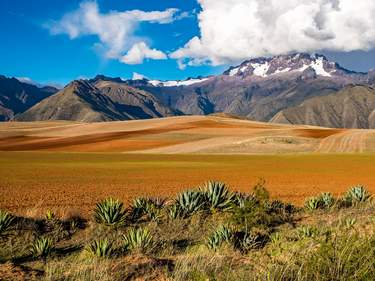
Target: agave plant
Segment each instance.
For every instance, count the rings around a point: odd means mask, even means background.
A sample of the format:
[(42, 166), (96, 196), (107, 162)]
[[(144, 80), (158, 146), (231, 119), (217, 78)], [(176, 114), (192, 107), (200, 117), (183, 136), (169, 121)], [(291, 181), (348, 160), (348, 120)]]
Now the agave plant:
[(161, 210), (164, 206), (165, 200), (158, 198), (153, 199), (147, 198), (138, 198), (134, 199), (131, 212), (131, 216), (133, 220), (137, 220), (141, 218), (142, 216), (147, 215), (149, 219), (153, 220), (157, 220), (160, 218), (161, 214)]
[(35, 258), (36, 258), (40, 257), (45, 258), (50, 254), (53, 249), (53, 240), (49, 237), (40, 237), (36, 239), (31, 246), (30, 250), (30, 254)]
[(0, 210), (0, 234), (8, 230), (14, 221), (15, 217), (8, 212), (3, 210)]
[(149, 230), (145, 228), (139, 228), (137, 229), (130, 229), (127, 233), (122, 236), (123, 241), (123, 245), (125, 250), (136, 251), (144, 253), (151, 249), (152, 248), (154, 244), (153, 237)]
[(264, 244), (265, 240), (263, 236), (258, 234), (247, 231), (238, 234), (236, 238), (236, 243), (235, 243), (237, 247), (241, 252), (245, 252), (245, 253), (253, 249), (259, 248), (260, 247)]
[(51, 210), (47, 210), (46, 214), (45, 216), (47, 221), (53, 221), (56, 217), (55, 212), (54, 214)]
[(204, 198), (202, 192), (198, 191), (188, 190), (179, 194), (176, 199), (174, 203), (179, 210), (179, 216), (184, 217), (184, 218), (189, 216), (203, 209), (204, 205)]
[(113, 255), (114, 251), (113, 243), (111, 242), (107, 239), (98, 239), (100, 240), (95, 240), (86, 246), (85, 251), (90, 255), (94, 257), (103, 258), (109, 258)]
[(327, 192), (323, 193), (322, 192), (318, 198), (321, 208), (330, 208), (335, 204), (335, 200), (331, 193)]
[(245, 204), (256, 204), (258, 203), (258, 199), (256, 198), (254, 194), (248, 194), (236, 192), (235, 194), (234, 192), (234, 203), (237, 207), (242, 208), (243, 208), (247, 205)]
[(298, 237), (301, 239), (305, 238), (309, 238), (317, 236), (319, 234), (319, 230), (317, 228), (310, 226), (302, 226), (297, 229)]
[(110, 198), (108, 198), (98, 203), (97, 202), (96, 208), (94, 212), (94, 217), (97, 223), (98, 223), (110, 226), (117, 226), (121, 225), (125, 223), (125, 212), (123, 209), (123, 203), (116, 199)]
[(319, 198), (315, 197), (312, 197), (308, 199), (305, 202), (305, 208), (311, 211), (319, 209), (320, 205), (320, 201)]
[(234, 206), (235, 202), (235, 194), (230, 192), (225, 183), (212, 181), (209, 181), (202, 187), (199, 189), (203, 192), (207, 207), (211, 210), (226, 210), (230, 209)]
[(343, 199), (351, 205), (357, 204), (360, 203), (365, 202), (371, 199), (371, 194), (367, 191), (365, 187), (361, 185), (359, 185), (353, 187), (348, 190)]
[(167, 211), (169, 218), (174, 219), (178, 219), (176, 218), (182, 217), (181, 210), (178, 204), (173, 204), (168, 207)]
[(206, 243), (208, 248), (213, 249), (211, 250), (216, 250), (225, 242), (231, 242), (233, 237), (233, 233), (231, 229), (227, 226), (221, 225), (208, 237)]

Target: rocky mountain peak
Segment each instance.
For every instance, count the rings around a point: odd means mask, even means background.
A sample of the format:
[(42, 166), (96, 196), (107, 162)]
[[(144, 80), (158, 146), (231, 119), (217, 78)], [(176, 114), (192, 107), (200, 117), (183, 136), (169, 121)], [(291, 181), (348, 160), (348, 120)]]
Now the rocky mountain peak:
[(324, 55), (316, 54), (312, 55), (305, 53), (294, 53), (296, 54), (282, 55), (266, 58), (265, 57), (252, 59), (245, 61), (238, 66), (230, 68), (222, 74), (234, 77), (240, 77), (255, 76), (264, 78), (275, 75), (279, 75), (302, 72), (309, 70), (313, 70), (317, 76), (328, 77), (338, 76), (348, 74), (354, 73), (343, 68), (336, 63), (328, 60)]

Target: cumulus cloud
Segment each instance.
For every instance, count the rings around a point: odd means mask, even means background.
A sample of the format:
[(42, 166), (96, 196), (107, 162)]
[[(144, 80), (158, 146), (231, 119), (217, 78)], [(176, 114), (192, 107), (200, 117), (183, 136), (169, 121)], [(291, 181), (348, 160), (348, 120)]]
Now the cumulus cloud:
[[(64, 15), (60, 20), (47, 23), (46, 26), (52, 34), (66, 34), (72, 39), (86, 35), (96, 35), (100, 41), (100, 45), (105, 51), (105, 56), (108, 58), (118, 59), (124, 62), (123, 56), (125, 52), (132, 48), (132, 54), (137, 53), (136, 49), (142, 48), (147, 54), (143, 58), (158, 58), (162, 57), (161, 53), (155, 50), (144, 47), (144, 43), (139, 43), (140, 39), (134, 34), (139, 23), (144, 22), (162, 24), (168, 24), (182, 16), (178, 9), (167, 9), (163, 11), (153, 11), (147, 12), (139, 10), (123, 11), (124, 12), (112, 11), (105, 14), (101, 13), (96, 2), (81, 2), (79, 9)], [(133, 62), (136, 60), (129, 60)]]
[(178, 59), (180, 67), (208, 63), (215, 65), (237, 61), (253, 57), (283, 54), (293, 52), (310, 52), (322, 50), (347, 51), (360, 50), (368, 50), (375, 47), (375, 0), (369, 0), (230, 0), (198, 0), (202, 9), (198, 16), (200, 31), (200, 35), (193, 38), (182, 47), (170, 54), (171, 58)]
[(167, 59), (167, 56), (161, 51), (154, 49), (149, 48), (147, 44), (144, 42), (141, 42), (134, 44), (130, 50), (121, 59), (121, 61), (127, 64), (140, 64), (146, 59), (162, 60)]

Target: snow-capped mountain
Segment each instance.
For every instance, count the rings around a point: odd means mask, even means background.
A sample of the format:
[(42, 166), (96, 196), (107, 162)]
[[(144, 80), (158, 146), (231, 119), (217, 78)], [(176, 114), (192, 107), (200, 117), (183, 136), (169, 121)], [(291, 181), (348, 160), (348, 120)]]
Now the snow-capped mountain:
[(171, 80), (167, 81), (153, 80), (148, 80), (148, 84), (149, 83), (154, 86), (163, 87), (173, 87), (186, 86), (190, 86), (199, 83), (203, 82), (209, 79), (208, 77), (204, 78), (189, 78), (185, 80)]
[(289, 55), (283, 55), (267, 58), (257, 58), (248, 60), (235, 67), (231, 67), (222, 74), (216, 76), (202, 77), (180, 81), (136, 80), (128, 80), (127, 83), (151, 93), (168, 106), (187, 114), (208, 114), (218, 112), (224, 112), (247, 117), (251, 119), (262, 121), (268, 121), (280, 111), (286, 108), (297, 105), (310, 98), (324, 96), (337, 92), (351, 84), (375, 85), (375, 71), (367, 73), (358, 73), (345, 69), (335, 62), (328, 60), (324, 55), (312, 55), (304, 53), (298, 53)]
[(317, 54), (311, 55), (304, 53), (296, 53), (298, 54), (286, 55), (282, 55), (269, 58), (257, 58), (246, 61), (236, 67), (232, 67), (225, 71), (223, 75), (244, 77), (249, 76), (255, 76), (263, 78), (276, 75), (295, 73), (296, 74), (304, 72), (306, 70), (313, 70), (317, 76), (325, 77), (329, 77), (352, 74), (352, 72), (343, 68), (336, 63), (328, 60), (325, 56)]

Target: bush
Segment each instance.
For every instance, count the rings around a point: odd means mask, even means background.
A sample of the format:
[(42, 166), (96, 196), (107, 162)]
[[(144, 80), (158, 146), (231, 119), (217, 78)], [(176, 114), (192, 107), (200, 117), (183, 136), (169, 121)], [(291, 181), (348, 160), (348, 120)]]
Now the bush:
[(53, 249), (53, 241), (51, 238), (47, 237), (40, 237), (36, 239), (31, 246), (30, 253), (34, 258), (36, 258), (40, 257), (45, 258), (50, 254)]
[(125, 223), (125, 212), (123, 209), (123, 203), (116, 199), (110, 198), (108, 198), (98, 203), (97, 202), (96, 208), (94, 212), (94, 217), (96, 222), (102, 224), (109, 226), (119, 226)]
[(107, 239), (98, 239), (100, 240), (96, 240), (92, 241), (89, 245), (87, 245), (85, 249), (88, 254), (94, 257), (101, 258), (109, 258), (114, 254), (114, 250), (113, 243), (111, 242)]
[(264, 201), (269, 199), (270, 197), (270, 195), (268, 191), (265, 186), (266, 186), (266, 182), (265, 179), (261, 178), (260, 178), (253, 188), (253, 193), (255, 197), (261, 201)]
[(235, 194), (231, 193), (225, 184), (221, 182), (210, 181), (200, 188), (203, 193), (205, 201), (206, 207), (211, 210), (222, 210), (222, 211), (231, 209), (235, 203)]
[(370, 280), (374, 280), (375, 272), (375, 242), (374, 238), (366, 239), (357, 235), (342, 235), (322, 242), (316, 249), (310, 252), (303, 251), (299, 254), (296, 254), (294, 258), (280, 265), (276, 263), (271, 264), (269, 270), (259, 277), (259, 280), (267, 280), (271, 281), (275, 280), (292, 281), (325, 281)]
[(15, 219), (13, 215), (12, 216), (9, 212), (2, 210), (0, 210), (0, 235), (6, 231), (10, 228)]
[(122, 236), (123, 241), (123, 245), (125, 250), (136, 251), (143, 253), (145, 253), (150, 250), (151, 250), (154, 244), (153, 237), (148, 229), (144, 228), (139, 228), (137, 229), (132, 229)]
[(233, 233), (231, 229), (227, 226), (221, 225), (208, 237), (206, 243), (208, 248), (213, 250), (217, 250), (224, 242), (230, 243), (231, 242), (233, 237)]

